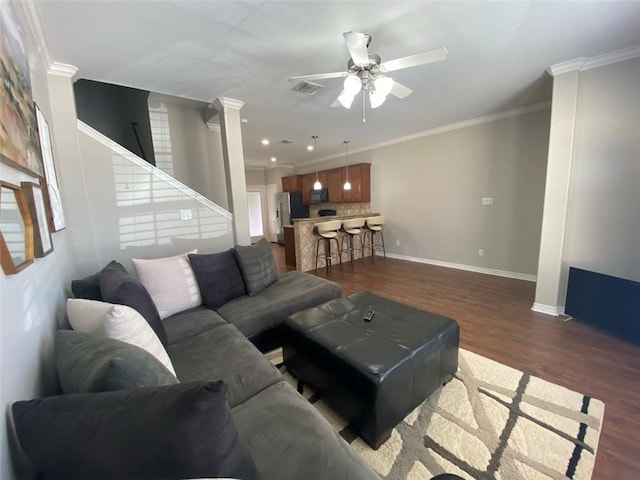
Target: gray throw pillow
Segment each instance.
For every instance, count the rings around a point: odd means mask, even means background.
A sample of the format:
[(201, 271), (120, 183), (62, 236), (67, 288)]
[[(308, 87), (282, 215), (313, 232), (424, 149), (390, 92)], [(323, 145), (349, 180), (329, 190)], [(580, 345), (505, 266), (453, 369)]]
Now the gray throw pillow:
[(54, 349), (56, 366), (64, 393), (83, 393), (100, 392), (154, 386), (172, 385), (180, 382), (156, 357), (140, 347), (124, 342), (106, 337), (68, 330), (56, 331)]
[(104, 302), (128, 306), (132, 308), (142, 315), (149, 324), (156, 334), (165, 348), (167, 347), (168, 343), (167, 335), (159, 313), (150, 295), (142, 283), (128, 273), (110, 264), (103, 269), (100, 275), (100, 288), (102, 296)]
[(278, 279), (278, 274), (277, 270), (269, 242), (263, 238), (257, 243), (251, 246), (237, 246), (235, 251), (237, 260), (240, 267), (247, 290), (248, 296), (254, 296), (273, 283)]
[(132, 479), (143, 480), (230, 477), (248, 480), (257, 478), (256, 468), (248, 449), (239, 436), (226, 399), (227, 387), (222, 381), (212, 382), (195, 382), (159, 387), (150, 387), (109, 392), (62, 395), (13, 403), (12, 409), (17, 437), (22, 448), (44, 478), (85, 479)]
[[(71, 289), (75, 297), (76, 298), (100, 301), (102, 301), (102, 296), (100, 288), (100, 279), (101, 271), (100, 271), (81, 279), (76, 279), (71, 282)], [(104, 268), (108, 268), (126, 272), (126, 269), (121, 264), (114, 260), (113, 260)]]
[(237, 262), (233, 248), (224, 252), (212, 254), (189, 254), (188, 257), (193, 271), (199, 286), (203, 303), (210, 308), (216, 310), (229, 301), (233, 299), (246, 294), (246, 290), (241, 271)]

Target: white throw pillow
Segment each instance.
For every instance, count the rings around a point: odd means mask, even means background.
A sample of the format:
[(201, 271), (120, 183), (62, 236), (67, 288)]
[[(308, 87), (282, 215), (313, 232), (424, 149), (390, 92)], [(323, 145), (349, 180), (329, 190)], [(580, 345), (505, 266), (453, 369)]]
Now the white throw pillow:
[(187, 255), (197, 253), (197, 249), (185, 254), (169, 257), (154, 259), (132, 259), (139, 279), (151, 296), (162, 319), (182, 311), (202, 305), (199, 287), (189, 261)]
[(152, 354), (175, 375), (175, 371), (170, 359), (160, 340), (145, 319), (133, 308), (126, 306), (91, 300), (81, 299), (67, 299), (67, 312), (69, 321), (73, 329), (80, 332), (104, 336), (138, 346)]

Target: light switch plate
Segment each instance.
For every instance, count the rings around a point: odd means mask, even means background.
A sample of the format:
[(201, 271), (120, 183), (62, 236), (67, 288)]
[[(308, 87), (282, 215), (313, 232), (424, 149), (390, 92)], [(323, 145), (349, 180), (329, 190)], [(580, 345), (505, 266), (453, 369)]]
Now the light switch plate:
[(481, 199), (481, 204), (486, 206), (487, 205), (492, 205), (493, 203), (493, 198), (491, 197), (485, 197)]

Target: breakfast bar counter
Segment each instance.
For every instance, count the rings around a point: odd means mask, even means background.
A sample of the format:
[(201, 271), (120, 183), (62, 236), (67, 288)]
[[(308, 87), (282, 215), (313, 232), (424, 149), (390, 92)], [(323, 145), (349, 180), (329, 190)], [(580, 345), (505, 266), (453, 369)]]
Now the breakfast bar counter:
[[(293, 219), (295, 249), (296, 269), (302, 271), (314, 270), (316, 263), (316, 241), (318, 237), (314, 233), (314, 226), (318, 223), (325, 221), (338, 220), (375, 216), (379, 214), (366, 212), (360, 214), (327, 216), (297, 219)], [(340, 258), (342, 263), (350, 261), (350, 256), (346, 251)], [(318, 268), (325, 267), (325, 260), (321, 257), (318, 262)], [(362, 257), (362, 251), (358, 251), (354, 253), (354, 259), (358, 259)], [(345, 233), (339, 232), (338, 241), (342, 247), (342, 239)], [(357, 249), (361, 246), (357, 240), (354, 243)], [(332, 264), (338, 264), (337, 259), (333, 259)], [(371, 252), (367, 251), (364, 256), (370, 256)], [(324, 247), (322, 244), (320, 248), (321, 253)]]

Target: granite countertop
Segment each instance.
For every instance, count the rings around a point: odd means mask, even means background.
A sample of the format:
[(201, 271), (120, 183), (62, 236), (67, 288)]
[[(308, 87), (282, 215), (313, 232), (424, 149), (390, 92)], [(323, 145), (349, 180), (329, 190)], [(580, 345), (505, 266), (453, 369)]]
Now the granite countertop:
[(338, 220), (353, 218), (357, 218), (377, 216), (381, 214), (373, 212), (371, 213), (355, 215), (344, 215), (328, 216), (318, 217), (302, 218), (292, 219), (294, 224), (305, 223), (309, 222), (318, 223), (323, 221)]
[(284, 225), (281, 227), (286, 228), (294, 228), (294, 226), (292, 225)]

